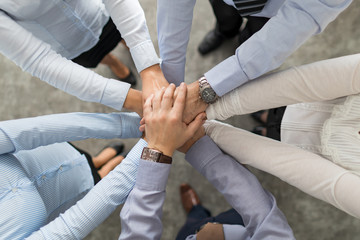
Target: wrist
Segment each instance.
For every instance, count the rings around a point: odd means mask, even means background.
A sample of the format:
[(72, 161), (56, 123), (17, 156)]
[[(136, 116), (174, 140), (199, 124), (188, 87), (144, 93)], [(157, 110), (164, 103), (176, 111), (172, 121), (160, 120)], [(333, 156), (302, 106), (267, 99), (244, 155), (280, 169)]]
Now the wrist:
[(154, 149), (158, 151), (167, 156), (172, 157), (173, 153), (175, 150), (168, 146), (165, 146), (149, 142), (148, 144), (148, 148)]
[(205, 103), (210, 104), (216, 102), (219, 97), (218, 96), (206, 79), (205, 76), (201, 76), (198, 81), (199, 89), (199, 96)]
[(127, 96), (124, 103), (123, 107), (131, 111), (133, 111), (137, 113), (141, 116), (142, 116), (142, 95), (141, 91), (135, 90), (131, 88), (130, 88)]
[(140, 72), (140, 76), (142, 80), (146, 80), (148, 79), (150, 80), (158, 78), (159, 75), (163, 75), (159, 64), (155, 64), (147, 68)]
[(148, 147), (144, 147), (141, 155), (141, 159), (148, 161), (150, 161), (160, 163), (171, 164), (172, 162), (172, 157), (167, 155), (156, 149)]

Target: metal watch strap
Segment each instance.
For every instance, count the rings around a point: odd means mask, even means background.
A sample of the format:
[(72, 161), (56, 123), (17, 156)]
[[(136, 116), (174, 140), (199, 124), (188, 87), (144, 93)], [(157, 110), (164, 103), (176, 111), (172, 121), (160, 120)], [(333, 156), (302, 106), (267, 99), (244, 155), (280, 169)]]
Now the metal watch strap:
[(141, 159), (150, 161), (155, 162), (170, 164), (172, 163), (172, 157), (170, 157), (166, 155), (165, 156), (162, 152), (155, 149), (150, 148), (146, 147), (145, 146), (142, 152)]
[(208, 104), (211, 104), (217, 101), (218, 97), (216, 93), (212, 88), (205, 77), (206, 76), (201, 76), (198, 81), (199, 85), (199, 96), (202, 100)]

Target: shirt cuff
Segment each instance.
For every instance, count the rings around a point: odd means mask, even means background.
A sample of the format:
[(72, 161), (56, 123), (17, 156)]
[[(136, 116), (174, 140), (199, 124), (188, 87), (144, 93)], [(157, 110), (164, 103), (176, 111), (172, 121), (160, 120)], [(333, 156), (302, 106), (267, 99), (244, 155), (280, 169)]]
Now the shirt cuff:
[(160, 60), (156, 52), (153, 44), (151, 40), (144, 41), (146, 42), (141, 43), (130, 49), (131, 54), (136, 67), (139, 73), (143, 70), (153, 65), (161, 63), (160, 62)]
[(196, 169), (197, 169), (200, 173), (204, 166), (205, 166), (212, 160), (217, 156), (222, 153), (220, 149), (213, 141), (210, 137), (206, 135), (197, 141), (188, 151), (185, 156), (185, 159)]
[(246, 83), (249, 79), (241, 68), (239, 63), (235, 55), (233, 55), (220, 63), (204, 74), (205, 78), (206, 78), (210, 85), (217, 94), (218, 96), (222, 96), (234, 89)]
[(171, 166), (171, 164), (153, 162), (146, 160), (140, 159), (138, 171), (136, 181), (136, 187), (143, 190), (154, 191), (165, 191), (167, 181)]
[(175, 64), (167, 62), (162, 61), (161, 64), (161, 68), (166, 79), (169, 83), (173, 83), (177, 86), (179, 86), (184, 80), (184, 66), (182, 63), (178, 64), (175, 63)]
[(224, 238), (227, 240), (232, 240), (245, 239), (249, 236), (248, 235), (247, 231), (244, 226), (240, 225), (223, 224)]
[(142, 134), (139, 129), (140, 125), (140, 121), (141, 119), (137, 113), (120, 113), (121, 119), (121, 138), (140, 138)]
[(206, 112), (206, 116), (208, 120), (212, 120), (216, 119), (217, 113), (215, 110), (215, 105), (213, 104), (211, 104), (207, 107)]
[(123, 82), (113, 79), (109, 79), (105, 88), (103, 96), (100, 102), (100, 103), (115, 109), (121, 111), (131, 85), (127, 83)]

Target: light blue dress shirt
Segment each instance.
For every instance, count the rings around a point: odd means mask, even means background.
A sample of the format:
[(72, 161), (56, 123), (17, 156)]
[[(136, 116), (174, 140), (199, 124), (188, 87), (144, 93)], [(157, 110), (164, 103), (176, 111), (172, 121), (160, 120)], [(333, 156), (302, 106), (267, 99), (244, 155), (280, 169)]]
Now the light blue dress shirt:
[[(337, 15), (349, 6), (353, 0), (269, 0), (268, 1), (262, 12), (253, 16), (262, 16), (271, 18), (262, 29), (241, 45), (237, 49), (234, 55), (226, 59), (204, 74), (210, 84), (217, 94), (221, 96), (249, 81), (258, 77), (274, 69), (282, 64), (286, 58), (305, 42), (310, 37), (323, 31), (329, 23), (335, 19)], [(162, 69), (166, 78), (170, 80), (176, 84), (180, 84), (184, 79), (185, 62), (186, 50), (189, 38), (193, 15), (193, 10), (196, 0), (158, 0), (158, 35), (160, 54), (162, 61)], [(225, 0), (228, 4), (232, 4), (230, 0)]]
[[(192, 166), (209, 180), (218, 191), (222, 193), (231, 206), (242, 216), (244, 222), (244, 226), (237, 225), (235, 229), (227, 229), (229, 225), (224, 227), (225, 235), (225, 239), (260, 240), (272, 239), (283, 240), (295, 239), (292, 231), (285, 217), (276, 204), (276, 201), (272, 194), (262, 188), (256, 177), (249, 171), (235, 160), (229, 156), (224, 154), (207, 135), (195, 143), (190, 149), (186, 155), (186, 159)], [(157, 163), (144, 160), (140, 160), (135, 186), (129, 195), (122, 210), (120, 215), (122, 226), (122, 231), (119, 239), (147, 239), (151, 240), (156, 239), (160, 239), (162, 232), (162, 208), (165, 198), (165, 194), (166, 184), (171, 166), (170, 164)], [(196, 236), (192, 235), (187, 239), (196, 239)]]
[(131, 113), (96, 114), (82, 113), (69, 113), (67, 114), (57, 114), (32, 118), (6, 121), (0, 122), (0, 209), (1, 213), (0, 224), (0, 235), (2, 239), (21, 239), (25, 238), (34, 239), (78, 239), (83, 238), (106, 218), (116, 207), (124, 202), (128, 194), (134, 185), (139, 158), (144, 145), (144, 141), (140, 141), (117, 167), (93, 188), (93, 179), (86, 158), (65, 141), (80, 140), (90, 138), (125, 138), (140, 137), (141, 134), (138, 129), (140, 119), (138, 115)]

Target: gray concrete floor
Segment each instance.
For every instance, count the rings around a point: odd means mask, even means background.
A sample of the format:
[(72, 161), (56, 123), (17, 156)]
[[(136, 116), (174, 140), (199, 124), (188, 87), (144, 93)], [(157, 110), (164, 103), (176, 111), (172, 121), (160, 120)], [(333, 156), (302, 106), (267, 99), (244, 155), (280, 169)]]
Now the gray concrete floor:
[[(323, 202), (306, 195), (293, 187), (266, 173), (252, 169), (264, 187), (273, 193), (277, 199), (279, 208), (284, 212), (292, 228), (297, 239), (359, 239), (360, 231), (360, 221)], [(114, 111), (99, 104), (83, 102), (46, 84), (24, 72), (0, 54), (0, 94), (1, 98), (0, 111), (0, 120), (5, 120), (56, 113), (80, 111), (87, 112), (109, 112)], [(313, 62), (319, 60), (356, 53), (360, 52), (360, 32), (359, 25), (360, 1), (354, 1), (350, 7), (344, 12), (321, 34), (312, 38), (297, 51), (288, 58), (281, 68)], [(178, 231), (184, 222), (186, 217), (181, 205), (178, 190), (178, 186), (183, 182), (189, 182), (198, 193), (204, 206), (210, 209), (214, 215), (228, 209), (229, 206), (221, 195), (198, 173), (185, 161), (183, 154), (176, 153), (168, 183), (163, 218), (164, 229), (162, 239), (167, 240), (174, 239)], [(186, 81), (189, 83), (195, 80), (213, 66), (234, 53), (236, 46), (236, 39), (227, 41), (220, 49), (205, 57), (200, 56), (197, 50), (197, 46), (207, 32), (214, 26), (215, 20), (208, 1), (198, 1), (195, 11), (192, 32), (187, 57)], [(99, 239), (105, 240), (117, 238), (121, 230), (119, 218), (120, 206), (109, 218), (89, 235), (86, 240)], [(157, 44), (156, 27), (156, 7), (155, 0), (140, 0), (145, 12), (153, 41)], [(104, 140), (87, 140), (74, 143), (80, 147), (87, 150), (92, 154), (96, 154), (108, 141)], [(256, 124), (249, 116), (237, 116), (227, 121), (234, 125), (249, 130)], [(115, 54), (135, 71), (130, 55), (124, 47), (120, 46), (115, 49)], [(114, 77), (110, 71), (105, 66), (100, 66), (94, 70), (107, 77)], [(128, 150), (135, 143), (136, 139), (125, 140)], [(141, 83), (136, 87), (141, 89)]]

